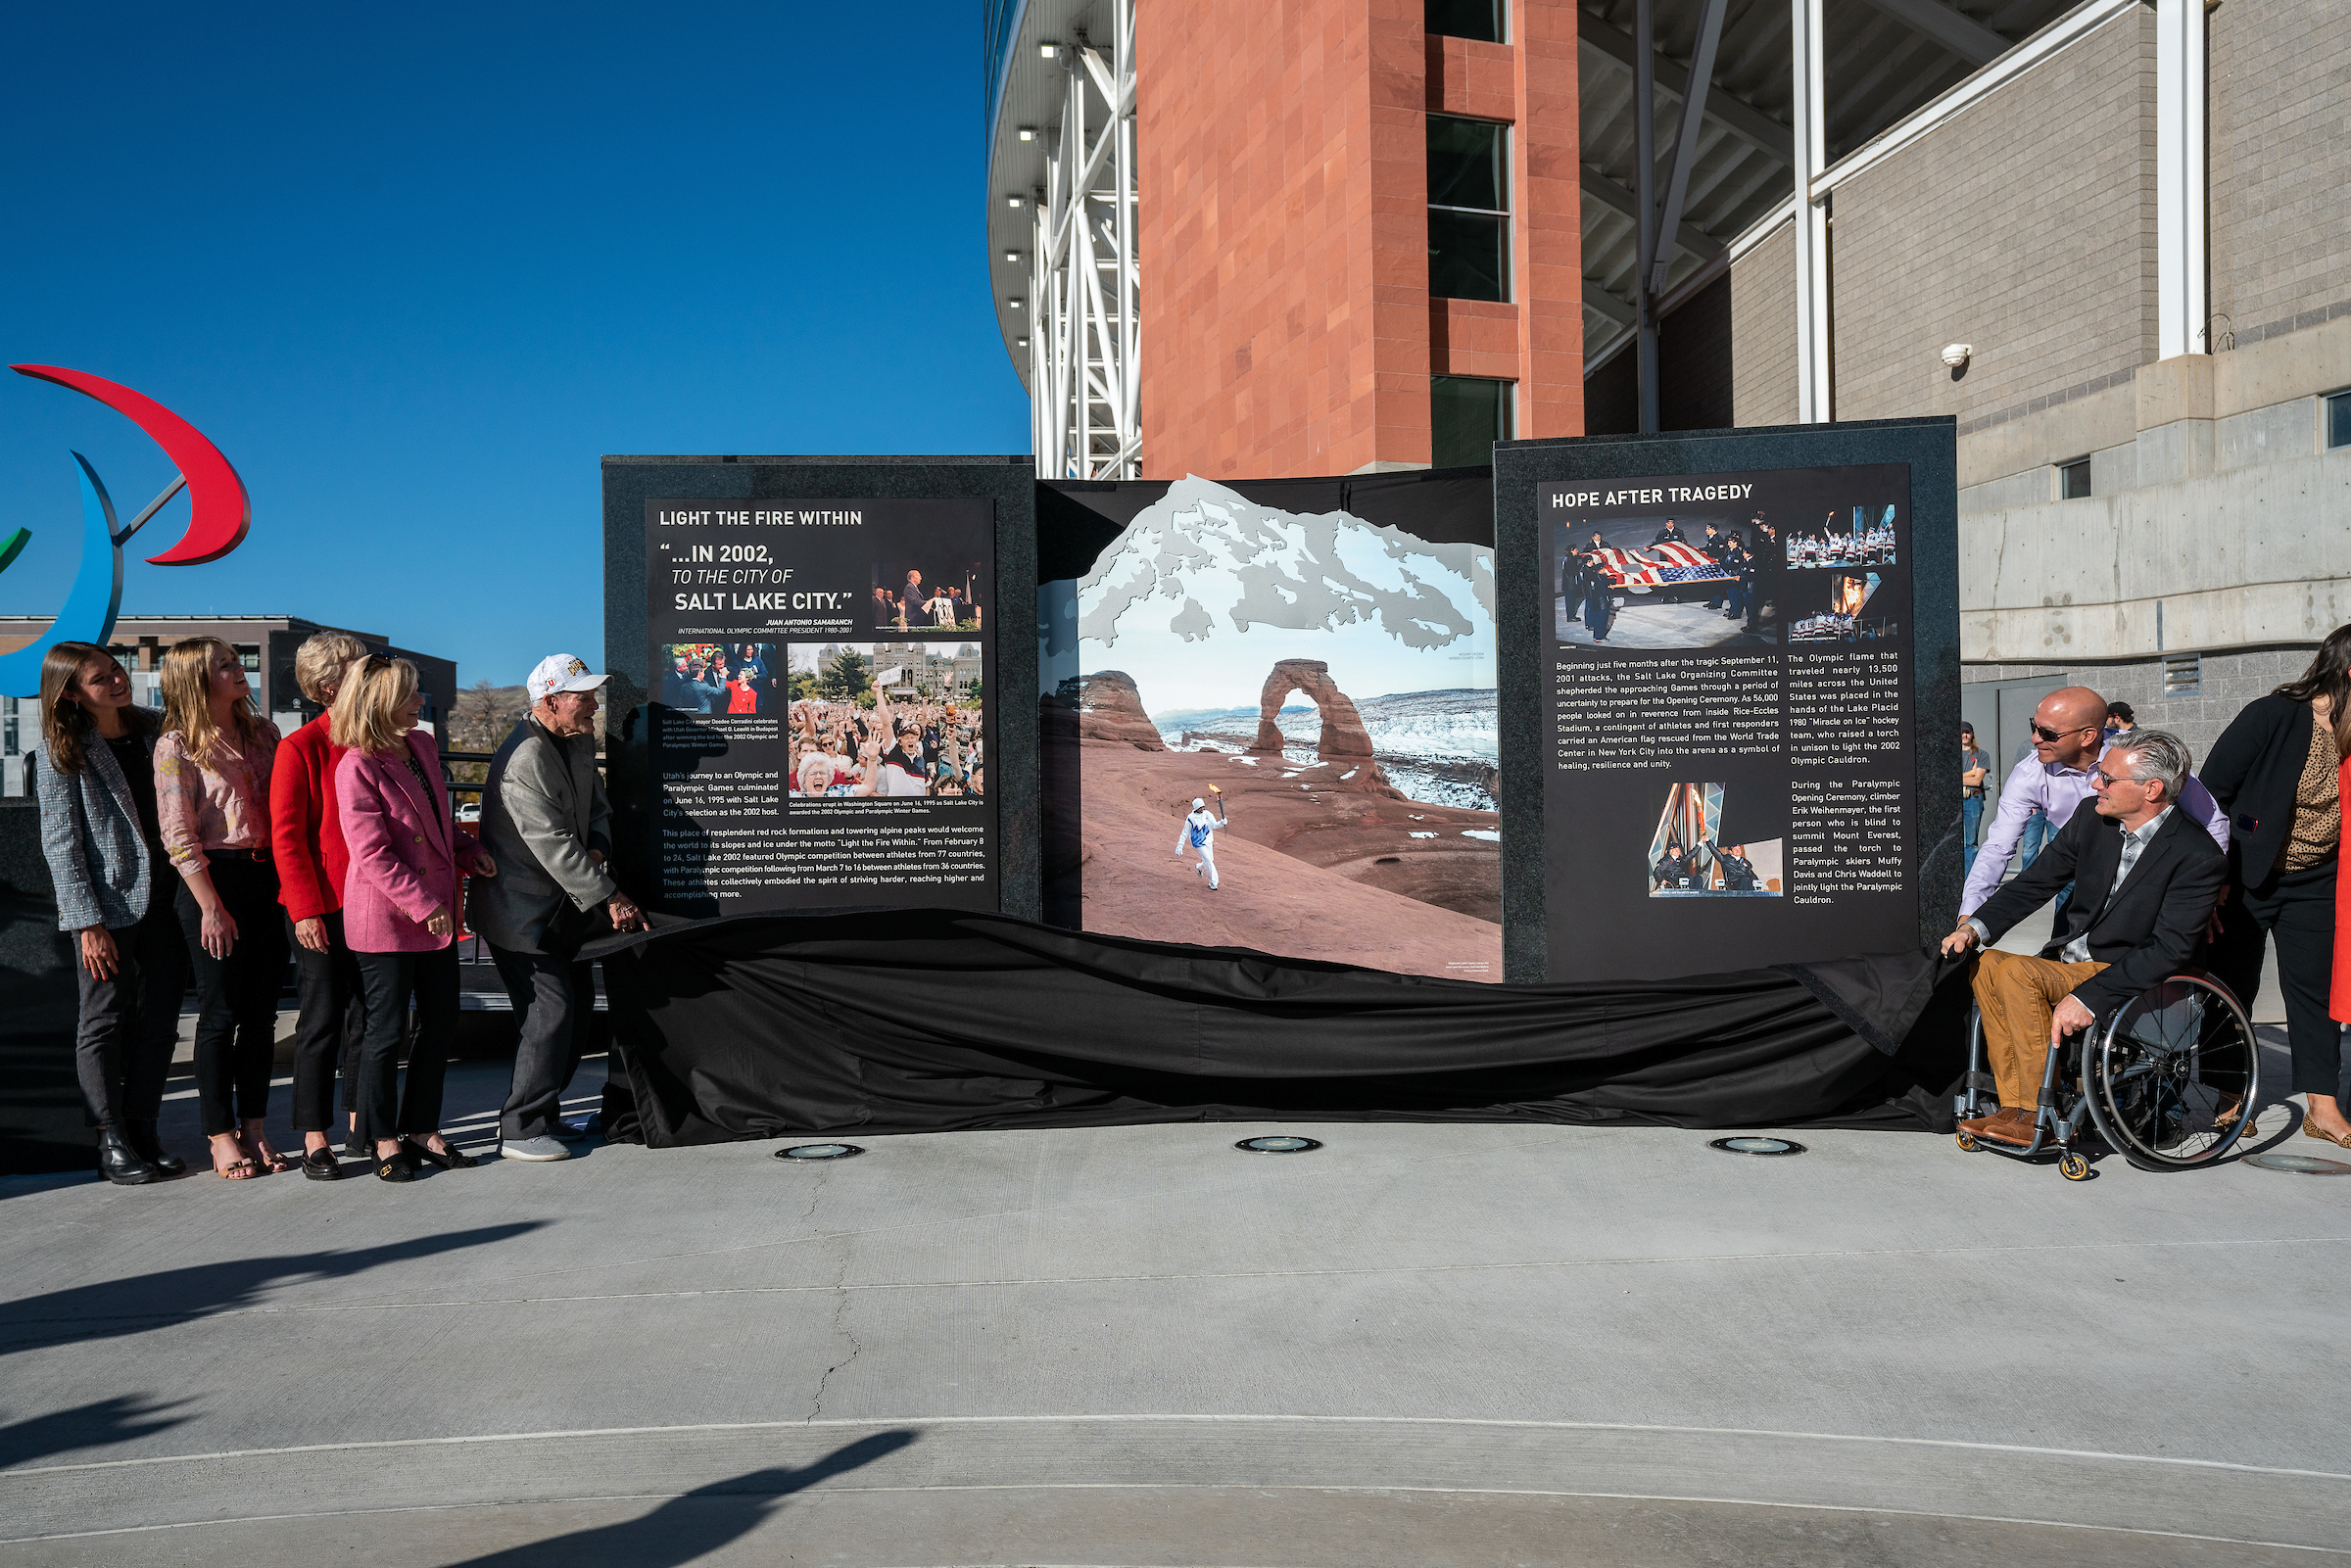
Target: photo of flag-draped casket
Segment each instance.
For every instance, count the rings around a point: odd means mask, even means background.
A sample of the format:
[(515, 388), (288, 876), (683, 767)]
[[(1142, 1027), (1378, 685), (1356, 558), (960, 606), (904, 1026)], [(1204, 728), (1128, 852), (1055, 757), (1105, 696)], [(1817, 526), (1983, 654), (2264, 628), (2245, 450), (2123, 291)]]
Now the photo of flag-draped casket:
[(1612, 579), (1613, 587), (1629, 594), (1654, 596), (1657, 602), (1720, 598), (1726, 584), (1737, 581), (1739, 577), (1692, 545), (1666, 543), (1631, 548), (1607, 548), (1593, 552)]

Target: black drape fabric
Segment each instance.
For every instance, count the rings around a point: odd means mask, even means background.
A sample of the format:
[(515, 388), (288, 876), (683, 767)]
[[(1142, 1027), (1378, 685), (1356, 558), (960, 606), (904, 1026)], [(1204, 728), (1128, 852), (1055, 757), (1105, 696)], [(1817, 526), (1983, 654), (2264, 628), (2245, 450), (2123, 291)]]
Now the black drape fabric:
[(1948, 968), (1928, 955), (1889, 955), (1656, 982), (1510, 986), (1415, 976), (1266, 955), (1073, 932), (997, 916), (934, 909), (696, 921), (600, 944), (618, 1060), (606, 1111), (610, 1131), (660, 1147), (784, 1136), (1230, 1119), (1633, 1120), (1691, 1127), (1830, 1124), (1948, 1129), (1948, 1087), (1964, 1064)]

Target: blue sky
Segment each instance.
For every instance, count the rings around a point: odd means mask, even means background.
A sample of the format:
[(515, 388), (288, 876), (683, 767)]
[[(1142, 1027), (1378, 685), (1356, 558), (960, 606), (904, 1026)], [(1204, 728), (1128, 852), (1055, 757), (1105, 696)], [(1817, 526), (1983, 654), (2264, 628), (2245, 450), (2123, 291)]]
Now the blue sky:
[[(81, 368), (139, 389), (191, 419), (235, 462), (253, 498), (252, 536), (231, 557), (201, 567), (127, 567), (124, 613), (287, 613), (365, 629), (458, 661), (461, 680), (513, 684), (548, 650), (601, 658), (600, 455), (609, 452), (996, 452), (1028, 450), (1027, 404), (994, 324), (983, 225), (980, 6), (968, 1), (888, 12), (830, 6), (239, 7), (44, 5), (14, 14), (0, 67), (0, 181), (9, 224), (0, 259), (0, 359)], [(168, 460), (121, 417), (62, 388), (0, 372), (0, 529), (31, 527), (34, 542), (0, 581), (0, 613), (48, 614), (72, 574), (79, 502), (69, 448), (90, 456), (126, 521), (171, 475)], [(165, 548), (187, 519), (182, 499), (139, 536), (139, 555)]]

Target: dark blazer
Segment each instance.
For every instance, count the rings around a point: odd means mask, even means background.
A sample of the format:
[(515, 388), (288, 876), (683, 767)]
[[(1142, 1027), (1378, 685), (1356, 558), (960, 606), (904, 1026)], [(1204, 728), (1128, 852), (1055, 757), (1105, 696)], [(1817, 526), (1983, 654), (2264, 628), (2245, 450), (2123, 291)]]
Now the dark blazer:
[(2257, 886), (2270, 876), (2290, 831), (2298, 783), (2307, 759), (2314, 720), (2312, 704), (2273, 693), (2250, 702), (2225, 730), (2208, 754), (2198, 776), (2230, 819), (2231, 872), (2243, 885)]
[(2028, 868), (1974, 912), (1994, 940), (2072, 882), (2076, 890), (2039, 956), (2051, 960), (2087, 929), (2091, 959), (2111, 966), (2075, 988), (2073, 995), (2100, 1016), (2167, 978), (2195, 951), (2227, 875), (2227, 860), (2203, 827), (2175, 807), (2144, 850), (2118, 892), (2113, 884), (2122, 850), (2122, 829), (2085, 801)]

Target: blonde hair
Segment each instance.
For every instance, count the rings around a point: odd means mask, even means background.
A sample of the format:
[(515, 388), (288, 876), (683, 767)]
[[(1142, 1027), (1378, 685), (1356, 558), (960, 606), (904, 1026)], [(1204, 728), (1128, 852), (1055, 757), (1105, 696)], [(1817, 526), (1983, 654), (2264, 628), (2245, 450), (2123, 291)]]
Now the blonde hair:
[[(161, 662), (161, 684), (164, 700), (163, 734), (181, 733), (189, 755), (199, 762), (210, 761), (220, 733), (214, 721), (210, 701), (211, 671), (222, 652), (234, 659), (239, 658), (232, 645), (217, 638), (200, 637), (180, 641), (166, 652)], [(240, 750), (261, 739), (263, 722), (248, 693), (231, 709), (230, 722)]]
[(347, 668), (354, 662), (366, 656), (368, 650), (358, 638), (344, 632), (328, 631), (315, 634), (303, 642), (295, 654), (294, 671), (296, 683), (303, 695), (313, 703), (324, 705), (331, 700), (321, 692), (331, 684), (338, 686)]
[(418, 689), (418, 671), (408, 660), (373, 655), (355, 667), (344, 679), (329, 714), (329, 736), (333, 744), (371, 754), (393, 750), (405, 744), (396, 712)]

